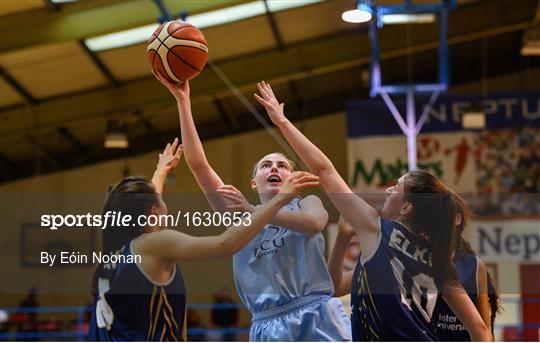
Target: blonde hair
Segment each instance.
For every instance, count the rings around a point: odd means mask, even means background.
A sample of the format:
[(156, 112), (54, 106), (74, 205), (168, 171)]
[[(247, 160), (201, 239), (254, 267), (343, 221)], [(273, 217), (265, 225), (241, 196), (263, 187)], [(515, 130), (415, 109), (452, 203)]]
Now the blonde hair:
[[(284, 158), (288, 163), (291, 169), (291, 171), (294, 171), (296, 168), (296, 163), (284, 154), (279, 152), (274, 152), (264, 155), (267, 156), (271, 154), (276, 154)], [(262, 157), (260, 160), (256, 162), (253, 168), (252, 173), (252, 178), (254, 178), (256, 174), (258, 167), (262, 159)]]

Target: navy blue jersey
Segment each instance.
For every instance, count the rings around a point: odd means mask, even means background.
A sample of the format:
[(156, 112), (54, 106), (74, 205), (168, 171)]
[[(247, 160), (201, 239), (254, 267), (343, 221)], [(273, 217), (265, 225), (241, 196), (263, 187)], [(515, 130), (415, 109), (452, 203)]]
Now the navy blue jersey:
[[(445, 302), (441, 298), (436, 308), (434, 318), (436, 325), (436, 334), (439, 339), (443, 341), (471, 341), (471, 338), (464, 324), (456, 316)], [(458, 253), (454, 259), (459, 278), (465, 290), (473, 302), (477, 304), (478, 289), (477, 278), (477, 273), (478, 261), (476, 256), (465, 253)]]
[(352, 314), (351, 318), (353, 341), (428, 341), (437, 339), (432, 330), (432, 316), (437, 300), (439, 292), (433, 278), (432, 257), (426, 242), (419, 238), (397, 222), (380, 219), (380, 226), (378, 246), (371, 255), (363, 260), (359, 259), (353, 277), (351, 293)]
[[(140, 265), (136, 263), (121, 263), (116, 266), (112, 265), (105, 265), (103, 269), (103, 277), (99, 279), (99, 294), (95, 295), (90, 326), (89, 341), (186, 341), (185, 317), (186, 305), (186, 293), (182, 277), (179, 268), (175, 265), (173, 273), (167, 282), (157, 282), (151, 279)], [(122, 249), (121, 254), (131, 255), (131, 242)]]

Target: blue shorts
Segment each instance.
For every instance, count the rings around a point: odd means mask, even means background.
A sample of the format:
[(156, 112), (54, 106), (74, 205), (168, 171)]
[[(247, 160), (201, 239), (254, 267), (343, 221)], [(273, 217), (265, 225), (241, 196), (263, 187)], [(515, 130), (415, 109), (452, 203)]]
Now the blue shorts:
[(253, 314), (252, 325), (250, 331), (250, 341), (351, 341), (351, 323), (341, 303), (338, 299), (323, 295), (314, 295), (301, 298), (288, 304), (265, 311)]

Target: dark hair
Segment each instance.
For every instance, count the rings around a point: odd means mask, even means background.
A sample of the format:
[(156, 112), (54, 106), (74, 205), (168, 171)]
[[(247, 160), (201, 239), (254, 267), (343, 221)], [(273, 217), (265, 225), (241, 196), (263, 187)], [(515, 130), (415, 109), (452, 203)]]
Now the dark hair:
[(486, 270), (487, 275), (488, 293), (488, 299), (490, 307), (491, 313), (490, 319), (491, 325), (491, 332), (494, 336), (494, 324), (497, 314), (502, 312), (502, 308), (500, 304), (500, 299), (497, 286), (491, 274)]
[[(102, 220), (108, 212), (116, 212), (116, 215), (131, 216), (132, 220), (130, 226), (126, 227), (116, 225), (116, 222), (110, 223), (110, 218), (106, 228), (102, 232), (102, 254), (113, 254), (117, 253), (124, 247), (126, 243), (137, 237), (145, 231), (145, 227), (141, 227), (136, 219), (141, 215), (149, 215), (153, 206), (159, 206), (160, 200), (153, 184), (144, 177), (126, 177), (115, 185), (109, 187), (109, 191), (102, 210)], [(98, 280), (102, 276), (103, 266), (101, 264), (96, 267), (92, 282), (94, 291), (97, 292)]]
[(442, 287), (445, 282), (459, 283), (457, 273), (452, 257), (456, 239), (455, 220), (457, 213), (457, 206), (446, 186), (435, 176), (426, 170), (415, 170), (408, 173), (404, 181), (404, 200), (413, 206), (407, 221), (413, 231), (428, 242), (432, 256), (433, 267), (436, 284)]
[[(473, 216), (473, 212), (471, 208), (463, 198), (452, 191), (452, 196), (458, 207), (458, 213), (460, 213), (462, 217), (461, 223), (456, 227), (457, 231), (456, 254), (464, 253), (475, 256), (477, 255), (470, 243), (464, 238), (463, 234)], [(502, 308), (500, 305), (500, 300), (496, 284), (490, 273), (486, 270), (487, 276), (488, 300), (490, 308), (490, 319), (492, 334), (494, 334), (494, 324), (497, 314), (502, 312)]]

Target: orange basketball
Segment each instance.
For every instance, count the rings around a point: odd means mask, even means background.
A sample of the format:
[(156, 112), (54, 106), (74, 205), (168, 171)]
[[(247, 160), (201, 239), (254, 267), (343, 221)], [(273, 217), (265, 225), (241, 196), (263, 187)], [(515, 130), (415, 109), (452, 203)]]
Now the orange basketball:
[(159, 72), (171, 82), (181, 82), (192, 79), (200, 73), (206, 64), (208, 57), (208, 48), (206, 39), (200, 30), (189, 23), (177, 20), (168, 22), (160, 25), (152, 35), (148, 43), (147, 50), (149, 60), (153, 70)]

